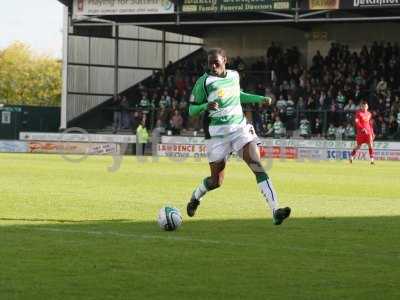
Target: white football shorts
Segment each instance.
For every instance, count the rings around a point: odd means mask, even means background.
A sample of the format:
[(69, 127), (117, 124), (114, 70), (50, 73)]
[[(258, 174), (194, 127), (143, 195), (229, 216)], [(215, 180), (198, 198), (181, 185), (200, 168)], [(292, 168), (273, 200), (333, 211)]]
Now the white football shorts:
[(206, 140), (207, 153), (207, 157), (209, 162), (226, 161), (232, 152), (237, 152), (243, 148), (247, 143), (258, 140), (258, 138), (255, 132), (254, 127), (250, 124), (248, 124), (225, 137), (216, 137)]

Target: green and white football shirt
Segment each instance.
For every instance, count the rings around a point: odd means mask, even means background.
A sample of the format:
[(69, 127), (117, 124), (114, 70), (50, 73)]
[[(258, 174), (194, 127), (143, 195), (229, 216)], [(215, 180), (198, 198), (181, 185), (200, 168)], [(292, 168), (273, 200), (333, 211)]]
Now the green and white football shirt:
[(191, 104), (204, 104), (215, 101), (219, 103), (219, 108), (214, 111), (208, 111), (208, 121), (207, 119), (208, 130), (211, 137), (221, 137), (226, 136), (240, 128), (246, 126), (246, 121), (241, 104), (240, 78), (238, 72), (231, 70), (227, 70), (225, 77), (221, 77), (210, 75), (206, 73), (199, 78), (194, 86), (190, 100)]

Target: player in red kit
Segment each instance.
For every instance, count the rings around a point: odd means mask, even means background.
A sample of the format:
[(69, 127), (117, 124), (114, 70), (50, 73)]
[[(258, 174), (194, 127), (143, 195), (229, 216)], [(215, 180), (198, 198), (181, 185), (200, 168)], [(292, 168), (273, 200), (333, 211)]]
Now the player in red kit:
[(374, 164), (374, 156), (373, 141), (375, 137), (372, 126), (371, 121), (371, 114), (368, 110), (368, 103), (365, 101), (363, 101), (360, 109), (356, 114), (355, 120), (356, 130), (356, 140), (357, 144), (355, 148), (351, 151), (350, 163), (352, 163), (357, 152), (364, 143), (368, 145), (370, 159), (372, 164)]

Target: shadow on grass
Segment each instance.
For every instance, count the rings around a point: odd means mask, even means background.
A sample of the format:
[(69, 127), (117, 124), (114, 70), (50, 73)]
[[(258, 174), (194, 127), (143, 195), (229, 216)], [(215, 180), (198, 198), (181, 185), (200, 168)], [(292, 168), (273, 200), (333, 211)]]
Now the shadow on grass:
[[(294, 218), (279, 226), (272, 225), (270, 219), (208, 220), (186, 220), (181, 228), (174, 232), (163, 232), (155, 222), (136, 222), (132, 220), (117, 220), (79, 221), (55, 220), (59, 223), (36, 224), (41, 219), (23, 219), (19, 220), (3, 218), (4, 224), (0, 226), (2, 267), (0, 271), (0, 299), (164, 299), (168, 298), (215, 299), (229, 298), (266, 299), (366, 299), (380, 297), (384, 299), (395, 299), (399, 297), (398, 282), (400, 275), (400, 216), (387, 217), (327, 218)], [(27, 221), (26, 224), (12, 224), (12, 221)]]

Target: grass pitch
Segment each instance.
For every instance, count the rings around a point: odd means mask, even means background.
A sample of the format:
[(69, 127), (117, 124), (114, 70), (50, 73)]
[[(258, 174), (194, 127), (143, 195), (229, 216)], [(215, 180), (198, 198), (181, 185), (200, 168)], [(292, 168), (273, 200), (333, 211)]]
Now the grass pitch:
[[(186, 218), (185, 207), (193, 189), (209, 173), (207, 161), (197, 162), (189, 160), (180, 163), (165, 159), (155, 162), (138, 162), (135, 157), (124, 157), (121, 168), (114, 173), (106, 170), (112, 163), (111, 157), (92, 157), (80, 163), (67, 162), (57, 155), (0, 154), (0, 299), (269, 299), (400, 299), (400, 163), (378, 161), (376, 167), (360, 160), (351, 165), (346, 162), (301, 162), (275, 160), (268, 172), (279, 195), (281, 206), (292, 206), (292, 217), (281, 226), (273, 226), (269, 210), (258, 189), (254, 178), (244, 163), (233, 160), (228, 163), (224, 185), (219, 189), (208, 194), (202, 203), (195, 218)], [(162, 232), (155, 221), (159, 208), (166, 203), (181, 208), (184, 218), (183, 226), (177, 232)]]

